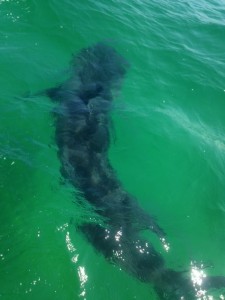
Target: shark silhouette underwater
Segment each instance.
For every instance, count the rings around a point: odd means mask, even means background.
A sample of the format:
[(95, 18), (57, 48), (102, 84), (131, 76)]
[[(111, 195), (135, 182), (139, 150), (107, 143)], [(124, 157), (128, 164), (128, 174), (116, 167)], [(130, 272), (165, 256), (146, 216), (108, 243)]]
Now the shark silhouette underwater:
[[(108, 261), (117, 265), (141, 281), (152, 285), (159, 299), (183, 299), (187, 300), (197, 299), (197, 290), (188, 271), (178, 271), (166, 268), (166, 264), (162, 256), (147, 239), (142, 237), (141, 232), (147, 229), (151, 230), (164, 244), (165, 240), (165, 234), (153, 217), (145, 212), (138, 204), (136, 199), (125, 190), (117, 177), (108, 157), (108, 150), (110, 146), (110, 128), (111, 124), (110, 113), (114, 96), (116, 92), (120, 87), (123, 79), (129, 66), (127, 62), (114, 48), (103, 43), (98, 43), (88, 48), (82, 49), (77, 55), (73, 57), (70, 78), (63, 83), (53, 88), (46, 90), (46, 95), (54, 101), (57, 107), (54, 112), (55, 124), (55, 138), (58, 149), (58, 156), (61, 163), (61, 174), (82, 196), (82, 200), (90, 204), (98, 215), (104, 219), (103, 225), (89, 222), (79, 225), (79, 229), (98, 252), (102, 254)], [(225, 276), (208, 276), (202, 281), (200, 290), (225, 287)]]

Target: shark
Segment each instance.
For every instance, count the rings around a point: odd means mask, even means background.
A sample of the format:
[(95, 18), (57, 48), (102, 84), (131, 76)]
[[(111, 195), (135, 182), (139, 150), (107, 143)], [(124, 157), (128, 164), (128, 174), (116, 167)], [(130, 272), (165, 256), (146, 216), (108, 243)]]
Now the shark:
[(225, 276), (208, 276), (201, 281), (201, 285), (196, 287), (190, 272), (173, 270), (167, 267), (164, 257), (155, 247), (148, 238), (143, 237), (142, 231), (150, 230), (165, 247), (166, 243), (166, 234), (153, 216), (143, 210), (135, 197), (125, 190), (116, 173), (109, 159), (108, 153), (111, 142), (111, 112), (113, 108), (113, 102), (121, 86), (130, 65), (125, 58), (111, 46), (105, 43), (99, 42), (82, 50), (72, 58), (69, 78), (55, 87), (46, 90), (45, 93), (55, 104), (54, 114), (55, 136), (62, 177), (79, 192), (79, 200), (90, 204), (96, 214), (105, 220), (100, 224), (89, 221), (79, 224), (79, 230), (98, 252), (102, 254), (109, 262), (117, 265), (122, 269), (142, 282), (151, 284), (160, 300), (168, 299), (175, 300), (182, 299), (187, 300), (200, 299), (204, 292), (213, 288), (220, 289), (225, 287)]

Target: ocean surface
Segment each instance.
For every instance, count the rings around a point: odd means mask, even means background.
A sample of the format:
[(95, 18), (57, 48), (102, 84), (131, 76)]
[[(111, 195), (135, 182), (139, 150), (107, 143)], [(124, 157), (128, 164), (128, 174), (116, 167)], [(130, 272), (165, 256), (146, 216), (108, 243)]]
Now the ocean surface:
[[(75, 225), (90, 217), (90, 212), (77, 204), (73, 188), (62, 183), (56, 145), (54, 140), (53, 103), (39, 92), (65, 81), (67, 77), (72, 55), (97, 42), (102, 41), (112, 46), (129, 61), (130, 67), (121, 90), (115, 100), (112, 115), (115, 136), (110, 147), (110, 160), (126, 190), (136, 197), (141, 207), (156, 217), (159, 224), (165, 230), (170, 245), (169, 251), (159, 248), (166, 261), (167, 266), (176, 270), (190, 271), (193, 265), (201, 266), (206, 274), (225, 276), (225, 57), (225, 0), (181, 0), (175, 1), (157, 0), (109, 0), (105, 1), (39, 0), (0, 0), (0, 299), (7, 300), (45, 299), (64, 300), (82, 299), (93, 300), (158, 299), (151, 285), (142, 283), (108, 262), (92, 247), (76, 229)], [(224, 299), (225, 291), (211, 291), (205, 299)]]

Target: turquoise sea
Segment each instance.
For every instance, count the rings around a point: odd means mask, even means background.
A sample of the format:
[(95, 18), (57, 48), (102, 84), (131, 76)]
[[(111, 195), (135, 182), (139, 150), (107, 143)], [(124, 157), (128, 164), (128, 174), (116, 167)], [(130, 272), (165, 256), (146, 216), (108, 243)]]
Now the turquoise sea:
[[(93, 300), (157, 299), (152, 286), (142, 283), (108, 262), (99, 254), (92, 247), (76, 229), (75, 224), (90, 217), (90, 212), (76, 203), (73, 188), (62, 184), (54, 136), (54, 124), (52, 116), (53, 105), (48, 98), (40, 95), (28, 97), (66, 80), (72, 55), (101, 40), (112, 46), (129, 61), (130, 67), (121, 90), (115, 100), (112, 115), (115, 135), (110, 148), (110, 160), (126, 190), (133, 194), (144, 209), (155, 216), (166, 232), (170, 247), (168, 252), (159, 247), (168, 267), (178, 270), (190, 271), (191, 264), (202, 265), (206, 274), (225, 276), (225, 49), (225, 0), (185, 0), (171, 1), (109, 0), (105, 1), (79, 0), (0, 0), (0, 299), (7, 300), (43, 299), (66, 300), (80, 299)], [(225, 291), (210, 291), (204, 299), (225, 299)]]

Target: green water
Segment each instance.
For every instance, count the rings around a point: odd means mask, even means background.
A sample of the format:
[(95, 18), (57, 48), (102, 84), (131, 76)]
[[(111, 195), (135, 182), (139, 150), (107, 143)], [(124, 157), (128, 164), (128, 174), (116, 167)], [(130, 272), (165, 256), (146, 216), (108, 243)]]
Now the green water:
[[(160, 249), (166, 260), (167, 266), (177, 270), (188, 270), (192, 261), (206, 265), (205, 273), (225, 276), (225, 135), (225, 18), (224, 0), (175, 1), (119, 0), (96, 1), (92, 0), (74, 1), (0, 0), (0, 198), (0, 298), (4, 300), (43, 299), (85, 299), (89, 300), (118, 299), (157, 299), (151, 286), (141, 283), (116, 267), (106, 262), (76, 230), (74, 223), (89, 217), (89, 212), (74, 203), (73, 189), (61, 184), (59, 166), (54, 139), (54, 126), (51, 113), (52, 105), (46, 97), (24, 98), (24, 94), (31, 94), (53, 86), (65, 79), (72, 54), (99, 41), (105, 41), (114, 46), (129, 62), (131, 67), (119, 95), (112, 115), (114, 123), (116, 139), (110, 150), (111, 161), (127, 191), (133, 194), (144, 209), (157, 217), (159, 223), (167, 233), (170, 249), (167, 253)], [(212, 299), (219, 299), (219, 294), (215, 291)]]

